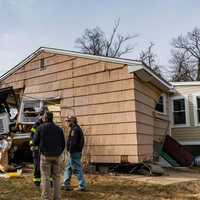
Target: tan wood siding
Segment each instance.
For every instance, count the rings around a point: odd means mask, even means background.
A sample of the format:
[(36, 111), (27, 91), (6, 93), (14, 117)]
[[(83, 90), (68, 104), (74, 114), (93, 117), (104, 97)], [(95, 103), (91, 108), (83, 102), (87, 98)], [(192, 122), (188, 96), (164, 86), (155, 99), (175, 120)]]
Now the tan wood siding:
[(129, 134), (136, 133), (136, 123), (134, 122), (124, 122), (126, 123), (112, 124), (105, 124), (87, 125), (82, 125), (85, 131), (85, 135), (102, 135), (107, 134), (111, 135), (114, 134), (118, 135), (122, 134), (126, 134), (131, 133)]
[[(135, 109), (136, 107), (136, 121), (137, 137), (138, 153), (138, 157), (139, 161), (152, 159), (153, 155), (153, 140), (156, 140), (158, 136), (163, 134), (163, 130), (162, 130), (166, 125), (166, 121), (164, 120), (157, 119), (157, 118), (155, 114), (155, 106), (162, 92), (152, 85), (147, 82), (142, 81), (142, 80), (135, 76), (134, 81), (134, 98), (136, 102)], [(158, 126), (161, 129), (158, 134), (157, 128)]]
[[(96, 163), (121, 163), (121, 155), (116, 155), (118, 156), (112, 155), (106, 155), (102, 156), (102, 155), (100, 156), (91, 156), (91, 162)], [(138, 161), (138, 155), (128, 155), (127, 158), (128, 161), (132, 163), (137, 163)]]
[[(105, 135), (88, 135), (86, 140), (86, 144), (89, 145), (103, 145), (107, 146), (118, 145), (123, 145), (121, 146), (128, 145), (137, 145), (137, 134), (135, 133), (130, 133), (126, 134), (122, 134), (116, 135), (117, 134)], [(128, 156), (128, 151), (127, 154)], [(134, 153), (133, 151), (132, 153)], [(123, 153), (122, 155), (124, 155)]]
[[(119, 113), (133, 111), (135, 110), (135, 107), (132, 100), (127, 100), (126, 102), (122, 101), (111, 103), (105, 103), (89, 105), (82, 105), (74, 107), (75, 112), (77, 116), (94, 115), (104, 114), (115, 113)], [(69, 99), (65, 99), (65, 101), (63, 104), (63, 110), (64, 114), (63, 114), (64, 116), (67, 111), (68, 110), (64, 108), (66, 104), (66, 100), (70, 99), (68, 98)]]
[(165, 135), (170, 133), (169, 130), (170, 132), (169, 128), (170, 130), (170, 124), (169, 117), (168, 115), (164, 115), (156, 113), (155, 117), (154, 126), (154, 141), (158, 142), (162, 142), (164, 139)]

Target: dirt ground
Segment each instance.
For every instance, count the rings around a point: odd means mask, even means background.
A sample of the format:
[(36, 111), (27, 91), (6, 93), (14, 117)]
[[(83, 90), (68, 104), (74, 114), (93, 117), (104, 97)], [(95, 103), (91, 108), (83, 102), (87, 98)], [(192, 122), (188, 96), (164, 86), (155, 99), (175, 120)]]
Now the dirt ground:
[[(147, 177), (135, 175), (128, 176), (100, 175), (87, 175), (86, 177), (88, 185), (88, 192), (80, 192), (76, 191), (68, 192), (62, 191), (62, 199), (65, 200), (130, 200), (153, 200), (157, 199), (164, 200), (170, 199), (179, 200), (191, 200), (200, 199), (200, 175), (199, 170), (168, 170), (164, 176), (160, 177)], [(19, 178), (14, 178), (10, 179), (0, 178), (0, 200), (40, 200), (40, 190), (35, 188), (32, 182), (32, 178), (31, 174), (25, 174)], [(73, 184), (74, 190), (77, 186), (77, 182), (73, 179)]]

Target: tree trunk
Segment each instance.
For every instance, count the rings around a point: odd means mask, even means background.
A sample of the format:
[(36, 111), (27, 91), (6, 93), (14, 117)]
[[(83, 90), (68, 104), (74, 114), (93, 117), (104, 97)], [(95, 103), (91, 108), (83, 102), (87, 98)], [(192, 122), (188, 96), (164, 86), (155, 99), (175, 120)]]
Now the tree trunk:
[(200, 59), (198, 59), (198, 63), (197, 68), (198, 66), (197, 73), (197, 81), (200, 81)]

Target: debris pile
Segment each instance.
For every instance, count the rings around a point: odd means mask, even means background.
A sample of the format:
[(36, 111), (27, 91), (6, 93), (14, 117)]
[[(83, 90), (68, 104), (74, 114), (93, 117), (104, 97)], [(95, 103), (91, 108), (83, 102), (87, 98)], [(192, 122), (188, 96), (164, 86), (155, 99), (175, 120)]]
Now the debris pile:
[(10, 168), (8, 162), (8, 152), (10, 149), (12, 144), (12, 140), (11, 137), (7, 137), (0, 139), (0, 172), (7, 172), (9, 169)]
[(164, 143), (162, 148), (160, 152), (160, 160), (161, 162), (165, 161), (169, 166), (174, 167), (189, 167), (193, 165), (194, 157), (191, 153), (184, 148), (184, 146), (179, 143), (169, 135), (166, 135)]
[(111, 173), (117, 173), (136, 174), (148, 176), (160, 176), (164, 175), (164, 170), (159, 164), (153, 163), (149, 161), (145, 161), (147, 162), (143, 162), (135, 164), (127, 163), (129, 164), (120, 164), (113, 167), (110, 170)]

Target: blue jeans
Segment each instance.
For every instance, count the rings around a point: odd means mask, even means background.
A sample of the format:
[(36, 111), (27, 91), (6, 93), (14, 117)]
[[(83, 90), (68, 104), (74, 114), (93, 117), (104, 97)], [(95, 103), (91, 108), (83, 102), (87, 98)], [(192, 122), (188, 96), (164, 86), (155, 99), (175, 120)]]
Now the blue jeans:
[(81, 161), (82, 154), (81, 152), (77, 152), (75, 153), (70, 153), (69, 158), (66, 165), (64, 175), (64, 184), (66, 187), (70, 187), (72, 174), (73, 173), (75, 174), (79, 182), (79, 188), (84, 189), (86, 188), (86, 183), (84, 178), (82, 166)]

